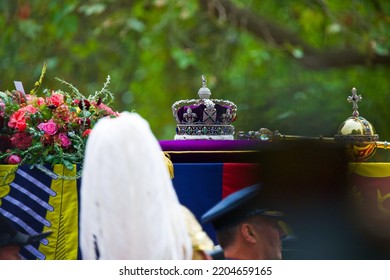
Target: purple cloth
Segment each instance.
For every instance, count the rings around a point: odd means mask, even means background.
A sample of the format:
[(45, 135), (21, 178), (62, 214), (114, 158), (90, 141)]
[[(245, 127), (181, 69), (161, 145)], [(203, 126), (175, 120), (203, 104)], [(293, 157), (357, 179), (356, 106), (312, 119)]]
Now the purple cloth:
[(247, 150), (256, 150), (265, 144), (261, 142), (253, 140), (160, 140), (159, 142), (161, 147), (163, 151), (224, 151)]
[(215, 162), (248, 163), (257, 162), (259, 159), (259, 154), (262, 146), (264, 148), (268, 143), (251, 140), (161, 140), (159, 142), (161, 147), (164, 152), (168, 152), (173, 163), (193, 163), (197, 162), (210, 163)]

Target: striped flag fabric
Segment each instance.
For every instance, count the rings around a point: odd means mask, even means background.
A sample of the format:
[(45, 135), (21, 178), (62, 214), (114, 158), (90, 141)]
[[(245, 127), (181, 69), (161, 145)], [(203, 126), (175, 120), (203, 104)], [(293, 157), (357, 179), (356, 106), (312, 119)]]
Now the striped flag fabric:
[(55, 165), (53, 169), (45, 168), (41, 170), (27, 165), (18, 166), (13, 181), (0, 188), (9, 188), (9, 192), (0, 198), (1, 202), (0, 208), (0, 212), (10, 220), (17, 230), (29, 234), (35, 234), (47, 231), (53, 231), (51, 235), (35, 244), (24, 246), (21, 251), (22, 258), (30, 260), (67, 260), (80, 258), (78, 246), (78, 189), (80, 184), (79, 180), (74, 179), (76, 174), (76, 165), (73, 171), (67, 169), (61, 165)]
[[(174, 173), (173, 184), (180, 202), (191, 210), (197, 219), (200, 221), (201, 216), (222, 199), (232, 193), (247, 186), (257, 183), (259, 175), (257, 171), (259, 165), (252, 163), (174, 163)], [(211, 225), (203, 225), (205, 231), (215, 243), (216, 240), (214, 231)]]

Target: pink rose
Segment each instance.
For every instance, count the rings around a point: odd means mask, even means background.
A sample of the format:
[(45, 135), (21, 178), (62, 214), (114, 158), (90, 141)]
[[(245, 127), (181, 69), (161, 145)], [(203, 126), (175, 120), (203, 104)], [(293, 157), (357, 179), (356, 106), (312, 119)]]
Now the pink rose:
[(18, 109), (24, 112), (27, 112), (31, 114), (36, 114), (34, 113), (38, 112), (38, 109), (31, 105), (28, 105), (24, 107), (20, 109)]
[(37, 126), (40, 130), (45, 132), (45, 133), (49, 135), (53, 135), (57, 133), (58, 128), (56, 123), (51, 119), (49, 121), (45, 123), (41, 123)]
[(11, 155), (9, 156), (5, 159), (5, 162), (8, 164), (17, 164), (21, 163), (21, 157), (17, 155)]
[(28, 148), (31, 146), (32, 142), (32, 136), (24, 132), (19, 132), (15, 134), (11, 139), (12, 144), (15, 148), (23, 150)]
[(113, 111), (110, 107), (105, 104), (101, 102), (99, 104), (99, 102), (95, 104), (94, 104), (98, 109), (103, 111), (106, 113), (103, 115), (108, 116), (106, 115), (114, 116), (118, 116), (118, 112)]
[(59, 139), (62, 147), (66, 148), (70, 146), (72, 144), (70, 140), (65, 133), (60, 133), (58, 136)]

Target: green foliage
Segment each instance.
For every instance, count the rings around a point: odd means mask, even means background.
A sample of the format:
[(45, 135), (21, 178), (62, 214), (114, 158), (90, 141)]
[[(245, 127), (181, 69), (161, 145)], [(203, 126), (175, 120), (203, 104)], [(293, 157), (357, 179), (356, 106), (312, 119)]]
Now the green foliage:
[[(196, 0), (102, 1), (94, 0), (51, 1), (47, 0), (21, 1), (3, 1), (0, 6), (0, 27), (2, 31), (0, 38), (0, 90), (12, 89), (14, 80), (22, 80), (26, 88), (31, 88), (45, 61), (48, 68), (44, 86), (52, 89), (55, 85), (54, 76), (78, 85), (80, 91), (93, 95), (95, 87), (102, 83), (107, 75), (111, 75), (110, 91), (116, 94), (114, 108), (119, 111), (134, 110), (146, 118), (159, 139), (173, 139), (175, 132), (175, 124), (170, 107), (176, 100), (197, 97), (197, 91), (201, 85), (201, 74), (206, 75), (213, 98), (229, 99), (238, 105), (238, 119), (235, 125), (236, 130), (253, 130), (263, 127), (289, 134), (334, 136), (339, 124), (351, 115), (352, 107), (346, 100), (354, 86), (364, 98), (359, 105), (359, 112), (374, 125), (382, 141), (390, 138), (390, 130), (387, 126), (390, 112), (387, 108), (390, 97), (389, 66), (374, 66), (369, 63), (356, 66), (341, 67), (313, 70), (303, 67), (299, 62), (308, 55), (301, 45), (290, 44), (278, 45), (259, 38), (245, 28), (238, 28), (232, 23), (247, 20), (221, 16), (217, 18), (204, 11)], [(256, 15), (277, 24), (298, 37), (317, 51), (344, 49), (356, 49), (368, 57), (376, 55), (389, 55), (390, 45), (390, 4), (386, 1), (307, 1), (303, 0), (259, 1), (231, 0), (237, 8), (244, 8)]]

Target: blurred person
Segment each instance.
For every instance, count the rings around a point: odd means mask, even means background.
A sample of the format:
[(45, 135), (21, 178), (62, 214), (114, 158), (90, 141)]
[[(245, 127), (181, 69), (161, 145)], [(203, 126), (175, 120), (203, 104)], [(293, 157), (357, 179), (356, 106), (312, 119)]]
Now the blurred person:
[(282, 239), (287, 235), (280, 223), (283, 214), (262, 205), (259, 199), (259, 194), (261, 186), (258, 184), (240, 190), (233, 193), (223, 199), (202, 216), (202, 222), (212, 224), (216, 232), (217, 239), (226, 259), (259, 260), (277, 260), (282, 259)]
[(37, 242), (46, 237), (50, 235), (53, 232), (47, 232), (34, 235), (25, 234), (15, 229), (10, 222), (4, 215), (0, 213), (0, 260), (20, 260), (22, 259), (19, 253), (23, 246)]
[(92, 131), (87, 142), (81, 185), (80, 244), (83, 259), (137, 259), (142, 260), (153, 259), (158, 260), (167, 259), (171, 260), (192, 258), (192, 246), (178, 199), (175, 192), (162, 156), (162, 151), (147, 122), (136, 113), (122, 112), (119, 117), (100, 119)]
[[(374, 225), (372, 216), (365, 210), (359, 211), (355, 204), (355, 197), (351, 196), (352, 186), (349, 177), (348, 165), (349, 159), (344, 145), (339, 143), (326, 143), (318, 141), (303, 140), (276, 144), (262, 151), (259, 160), (259, 165), (262, 171), (263, 197), (277, 209), (287, 214), (285, 220), (294, 231), (295, 239), (290, 242), (290, 246), (296, 250), (290, 259), (321, 260), (390, 259), (390, 240), (387, 228), (389, 219), (381, 225)], [(379, 232), (386, 234), (384, 239), (375, 234)], [(371, 233), (367, 228), (371, 227)]]

